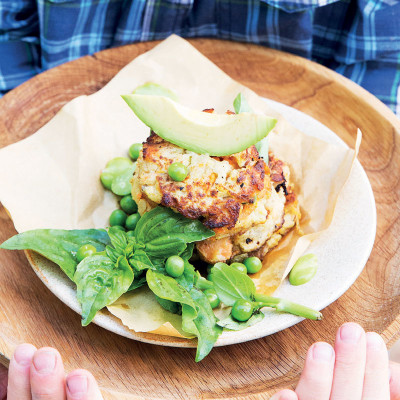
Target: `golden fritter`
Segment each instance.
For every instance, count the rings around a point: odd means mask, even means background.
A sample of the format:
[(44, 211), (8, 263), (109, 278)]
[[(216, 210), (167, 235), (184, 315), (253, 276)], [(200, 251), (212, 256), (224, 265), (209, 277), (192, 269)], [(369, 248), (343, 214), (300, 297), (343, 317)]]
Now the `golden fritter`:
[[(224, 227), (233, 228), (238, 221), (240, 212), (244, 204), (253, 204), (258, 196), (262, 196), (264, 192), (266, 165), (260, 157), (254, 146), (240, 153), (225, 157), (211, 157), (187, 151), (164, 140), (153, 133), (144, 145), (142, 153), (138, 161), (134, 178), (134, 185), (140, 185), (134, 191), (134, 198), (140, 204), (143, 199), (172, 208), (187, 217), (193, 219), (200, 218), (204, 224), (211, 229)], [(174, 162), (180, 162), (189, 169), (189, 176), (182, 182), (175, 182), (168, 176), (168, 166)]]
[[(250, 213), (243, 212), (238, 223), (233, 230), (227, 230), (224, 235), (221, 229), (215, 229), (216, 235), (213, 237), (196, 244), (197, 249), (202, 258), (208, 262), (212, 263), (229, 260), (234, 261), (240, 261), (249, 256), (256, 256), (261, 259), (273, 248), (277, 245), (284, 235), (290, 231), (293, 227), (298, 225), (301, 215), (297, 198), (290, 183), (290, 171), (288, 165), (269, 153), (270, 183), (271, 190), (270, 195), (256, 202)], [(242, 219), (248, 223), (253, 223), (247, 230), (239, 223)], [(255, 215), (260, 215), (264, 217), (264, 222), (257, 221)]]
[[(292, 227), (299, 218), (298, 205), (288, 183), (288, 168), (284, 163), (271, 157), (274, 168), (271, 172), (269, 167), (259, 155), (255, 145), (239, 153), (223, 157), (212, 157), (188, 151), (166, 141), (152, 133), (145, 143), (137, 163), (132, 182), (132, 197), (137, 202), (140, 215), (159, 205), (169, 207), (191, 219), (200, 219), (206, 226), (215, 231), (215, 236), (197, 244), (197, 249), (201, 257), (208, 262), (224, 261), (265, 248), (272, 237), (278, 243), (278, 231), (288, 226)], [(168, 166), (175, 162), (180, 162), (188, 168), (190, 174), (181, 182), (175, 182), (168, 176)], [(290, 192), (296, 205), (290, 215), (286, 204)]]

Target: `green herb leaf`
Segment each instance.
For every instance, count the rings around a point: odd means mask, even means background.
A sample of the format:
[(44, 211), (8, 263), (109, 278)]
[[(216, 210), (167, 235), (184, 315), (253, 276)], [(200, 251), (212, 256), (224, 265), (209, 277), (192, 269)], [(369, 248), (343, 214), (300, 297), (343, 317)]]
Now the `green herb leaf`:
[(110, 246), (107, 246), (105, 250), (107, 257), (114, 263), (116, 263), (118, 259), (121, 255), (121, 253), (117, 250)]
[(265, 137), (265, 138), (258, 142), (255, 146), (257, 149), (260, 156), (261, 157), (264, 159), (265, 163), (266, 163), (268, 164), (269, 160), (269, 153), (268, 155), (269, 150), (269, 146), (268, 137)]
[(184, 267), (184, 271), (182, 275), (180, 277), (176, 278), (176, 281), (183, 287), (187, 290), (189, 291), (193, 288), (195, 281), (195, 275), (196, 277), (195, 269), (192, 264), (191, 264), (187, 261), (185, 261)]
[(190, 295), (188, 291), (183, 288), (174, 278), (164, 275), (163, 274), (149, 269), (146, 274), (147, 282), (150, 289), (157, 296), (163, 299), (170, 300), (170, 301), (188, 305), (190, 307), (196, 312), (195, 304)]
[(170, 312), (174, 314), (181, 314), (182, 312), (182, 307), (180, 303), (170, 301), (170, 300), (163, 299), (157, 296), (155, 296), (158, 303), (165, 309)]
[(84, 259), (77, 267), (74, 277), (74, 281), (77, 286), (77, 296), (82, 308), (82, 325), (86, 326), (92, 321), (97, 311), (117, 300), (123, 294), (129, 289), (134, 279), (134, 274), (126, 259), (122, 256), (118, 259), (116, 265), (107, 257), (99, 255), (94, 255)]
[(99, 251), (103, 251), (106, 245), (110, 244), (109, 236), (105, 230), (87, 229), (89, 230), (69, 230), (39, 229), (25, 232), (12, 237), (3, 243), (0, 248), (11, 250), (20, 250), (29, 249), (35, 251), (60, 266), (63, 272), (72, 280), (78, 263), (76, 256), (77, 251), (82, 245), (87, 244), (93, 245)]
[[(237, 114), (244, 112), (253, 112), (245, 97), (240, 93), (239, 93), (235, 99), (233, 103), (236, 115)], [(269, 147), (268, 136), (264, 138), (254, 145), (258, 151), (260, 156), (264, 159), (264, 160), (268, 165), (269, 155), (268, 156)]]
[(238, 331), (254, 325), (258, 323), (263, 320), (265, 315), (262, 313), (257, 313), (253, 315), (252, 315), (248, 321), (242, 322), (237, 321), (233, 319), (231, 315), (228, 317), (224, 319), (217, 322), (218, 325), (226, 329), (231, 330)]
[(185, 261), (183, 274), (178, 278), (176, 278), (177, 282), (183, 287), (187, 290), (190, 291), (194, 285), (196, 280), (196, 274), (195, 269), (192, 264), (190, 264), (188, 260), (192, 257), (193, 252), (194, 248), (194, 243), (189, 243), (186, 248), (179, 256)]
[[(162, 253), (165, 258), (182, 252), (187, 246), (183, 247), (183, 243), (190, 243), (203, 240), (215, 235), (213, 231), (205, 227), (200, 221), (189, 219), (180, 214), (175, 213), (173, 210), (163, 207), (156, 207), (156, 208), (144, 214), (138, 223), (135, 230), (135, 234), (137, 242), (144, 245), (146, 253), (152, 256), (160, 257)], [(164, 250), (167, 255), (164, 256)], [(181, 249), (178, 251), (175, 249)]]
[(242, 93), (239, 93), (234, 100), (233, 104), (235, 111), (236, 115), (237, 114), (244, 112), (252, 112), (252, 110), (246, 99)]
[(215, 316), (208, 300), (204, 293), (197, 289), (195, 288), (190, 290), (190, 297), (195, 301), (196, 309), (191, 308), (184, 304), (182, 307), (182, 328), (185, 332), (197, 336), (198, 342), (196, 356), (196, 362), (200, 361), (209, 354), (218, 338), (222, 332), (222, 328), (217, 325), (217, 320)]
[(119, 229), (115, 227), (110, 227), (108, 230), (108, 234), (110, 238), (111, 244), (120, 254), (120, 255), (124, 254), (124, 252), (127, 246), (128, 242), (127, 238), (126, 233)]
[(150, 259), (145, 251), (141, 249), (134, 251), (133, 255), (130, 256), (129, 261), (130, 265), (137, 271), (142, 271), (148, 269), (156, 269), (156, 268)]
[(194, 243), (189, 243), (184, 251), (178, 255), (183, 259), (183, 260), (188, 261), (190, 260), (193, 254), (194, 248)]
[(165, 259), (171, 256), (176, 255), (182, 252), (186, 249), (186, 244), (185, 240), (181, 236), (181, 234), (169, 234), (152, 240), (145, 243), (145, 250), (148, 255), (152, 258), (158, 258)]
[(130, 286), (128, 290), (128, 291), (132, 291), (141, 287), (145, 285), (146, 283), (146, 278), (145, 276), (138, 279), (135, 275), (135, 278), (131, 285)]
[(195, 284), (196, 288), (203, 291), (209, 289), (213, 289), (214, 287), (214, 283), (201, 276), (199, 272), (197, 271), (195, 279)]
[(252, 301), (256, 290), (254, 283), (248, 275), (240, 272), (235, 268), (225, 264), (214, 265), (211, 271), (212, 281), (218, 296), (223, 303), (228, 306), (233, 306), (237, 300), (242, 299)]

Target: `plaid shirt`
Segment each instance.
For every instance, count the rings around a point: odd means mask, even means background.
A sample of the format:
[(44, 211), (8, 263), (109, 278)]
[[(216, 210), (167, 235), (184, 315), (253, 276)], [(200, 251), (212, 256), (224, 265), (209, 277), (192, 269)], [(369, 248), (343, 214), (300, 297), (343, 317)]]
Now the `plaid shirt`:
[(370, 91), (400, 115), (400, 0), (189, 0), (0, 0), (0, 95), (42, 71), (79, 57), (112, 47), (140, 41), (163, 39), (173, 33), (186, 37), (206, 36), (259, 44), (296, 54), (318, 62), (346, 76)]

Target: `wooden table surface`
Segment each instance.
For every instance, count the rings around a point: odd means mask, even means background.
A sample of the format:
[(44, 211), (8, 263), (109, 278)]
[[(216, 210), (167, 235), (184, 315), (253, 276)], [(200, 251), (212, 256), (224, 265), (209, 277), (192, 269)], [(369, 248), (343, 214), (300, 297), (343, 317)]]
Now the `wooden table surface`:
[[(376, 241), (370, 258), (362, 274), (345, 294), (324, 310), (325, 319), (319, 323), (307, 321), (268, 337), (243, 344), (217, 348), (201, 363), (194, 363), (194, 349), (167, 348), (133, 341), (116, 335), (94, 325), (82, 329), (79, 317), (52, 294), (35, 275), (22, 252), (0, 251), (0, 344), (1, 362), (6, 365), (17, 343), (30, 342), (38, 347), (47, 345), (56, 346), (64, 357), (67, 371), (78, 367), (89, 368), (98, 379), (106, 399), (266, 399), (279, 388), (295, 386), (307, 349), (314, 341), (323, 340), (332, 343), (336, 329), (345, 321), (356, 321), (366, 329), (380, 332), (389, 346), (400, 334), (400, 121), (386, 107), (370, 94), (348, 80), (318, 65), (294, 56), (257, 46), (207, 39), (196, 39), (189, 41), (230, 76), (264, 96), (296, 108), (319, 120), (335, 132), (349, 145), (353, 143), (357, 126), (363, 131), (364, 139), (359, 158), (369, 177), (375, 196), (378, 216)], [(30, 135), (47, 122), (66, 103), (77, 96), (95, 92), (111, 79), (121, 68), (138, 55), (154, 47), (156, 41), (107, 50), (63, 65), (35, 77), (0, 99), (0, 147), (13, 143)], [(0, 207), (0, 243), (16, 233), (4, 209)]]

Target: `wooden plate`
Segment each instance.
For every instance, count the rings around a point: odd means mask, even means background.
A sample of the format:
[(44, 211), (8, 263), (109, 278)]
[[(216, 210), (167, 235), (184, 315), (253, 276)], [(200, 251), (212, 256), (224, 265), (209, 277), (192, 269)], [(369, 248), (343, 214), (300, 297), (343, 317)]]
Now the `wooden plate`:
[[(354, 133), (359, 126), (365, 135), (359, 158), (367, 173), (374, 191), (378, 215), (377, 237), (373, 251), (365, 269), (354, 285), (343, 296), (324, 311), (325, 320), (317, 324), (307, 321), (268, 337), (239, 345), (216, 348), (201, 364), (194, 363), (194, 349), (168, 348), (141, 343), (123, 338), (93, 325), (83, 329), (75, 313), (54, 297), (36, 277), (22, 252), (0, 252), (0, 351), (5, 365), (16, 344), (27, 341), (39, 346), (49, 345), (57, 347), (64, 357), (67, 371), (77, 367), (89, 368), (98, 379), (106, 399), (156, 399), (165, 398), (216, 399), (233, 398), (266, 399), (279, 388), (295, 386), (308, 346), (315, 340), (325, 340), (332, 343), (336, 329), (342, 323), (350, 320), (358, 322), (366, 329), (381, 332), (389, 345), (397, 338), (400, 325), (400, 269), (399, 237), (400, 230), (400, 122), (382, 103), (352, 82), (318, 65), (294, 56), (260, 47), (207, 39), (197, 39), (190, 42), (232, 77), (264, 96), (294, 107), (314, 117), (335, 132), (350, 146), (354, 141)], [(155, 46), (156, 42), (137, 44), (109, 50), (71, 62), (44, 73), (17, 88), (0, 100), (0, 148), (30, 135), (49, 120), (67, 102), (79, 95), (92, 93), (99, 89), (133, 58)], [(3, 207), (0, 211), (0, 241), (16, 233)]]

